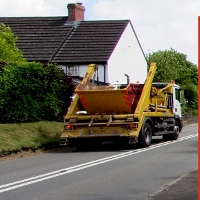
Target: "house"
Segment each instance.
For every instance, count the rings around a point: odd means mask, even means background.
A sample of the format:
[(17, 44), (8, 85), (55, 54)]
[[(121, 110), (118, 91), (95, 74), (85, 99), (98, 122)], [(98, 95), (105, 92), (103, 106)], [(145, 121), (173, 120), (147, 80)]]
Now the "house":
[(68, 4), (68, 16), (50, 17), (0, 17), (0, 22), (10, 27), (14, 34), (18, 37), (17, 46), (23, 53), (25, 58), (29, 61), (38, 61), (44, 63), (55, 63), (58, 67), (62, 68), (76, 78), (80, 78), (84, 76), (88, 65), (93, 63), (98, 65), (98, 76), (99, 80), (102, 84), (115, 83), (127, 83), (127, 77), (125, 74), (129, 75), (130, 82), (138, 82), (142, 83), (145, 81), (147, 73), (147, 64), (144, 53), (132, 24), (130, 20), (110, 20), (88, 21), (84, 21), (84, 15), (85, 7), (80, 3), (75, 4)]

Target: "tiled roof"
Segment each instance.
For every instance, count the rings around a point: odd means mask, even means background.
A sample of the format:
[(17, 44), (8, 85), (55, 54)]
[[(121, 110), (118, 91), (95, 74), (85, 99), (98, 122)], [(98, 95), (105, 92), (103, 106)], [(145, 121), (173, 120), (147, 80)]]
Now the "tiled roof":
[(82, 21), (78, 23), (76, 28), (72, 31), (70, 35), (59, 50), (55, 55), (52, 60), (52, 62), (63, 63), (92, 63), (90, 62), (99, 63), (105, 62), (108, 60), (112, 53), (123, 32), (129, 21), (127, 20), (106, 20), (102, 21)]
[(0, 17), (0, 23), (4, 23), (5, 25), (10, 27), (14, 34), (18, 37), (17, 46), (23, 53), (25, 58), (29, 61), (46, 61), (50, 60), (52, 56), (62, 43), (63, 41), (72, 29), (74, 25), (65, 25), (67, 21), (68, 17)]
[(92, 63), (90, 62), (99, 63), (106, 63), (112, 53), (124, 30), (129, 22), (129, 20), (113, 20), (91, 21), (79, 21), (76, 26), (68, 21), (67, 22), (68, 17), (0, 17), (0, 23), (3, 23), (11, 28), (14, 34), (18, 37), (17, 46), (24, 54), (24, 57), (29, 61), (47, 61), (59, 63)]

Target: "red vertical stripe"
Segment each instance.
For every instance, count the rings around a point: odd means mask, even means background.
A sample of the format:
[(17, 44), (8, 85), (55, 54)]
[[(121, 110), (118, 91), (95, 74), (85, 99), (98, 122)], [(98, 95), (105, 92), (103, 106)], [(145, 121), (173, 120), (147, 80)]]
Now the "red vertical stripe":
[[(200, 71), (199, 66), (200, 68), (200, 16), (198, 16), (198, 110), (200, 107), (200, 100), (199, 96), (200, 92), (200, 78), (199, 80)], [(200, 168), (200, 136), (199, 138), (200, 130), (200, 126), (198, 125), (198, 168), (199, 170)], [(198, 190), (199, 192), (200, 190), (200, 173), (198, 169)], [(198, 124), (199, 124), (200, 120), (200, 117), (198, 113)], [(198, 192), (198, 200), (200, 200), (200, 195)]]

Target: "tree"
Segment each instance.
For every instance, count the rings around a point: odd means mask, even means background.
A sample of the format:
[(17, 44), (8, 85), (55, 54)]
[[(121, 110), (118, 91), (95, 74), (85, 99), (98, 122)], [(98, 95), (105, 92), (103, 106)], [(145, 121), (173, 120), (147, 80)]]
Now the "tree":
[(0, 61), (7, 62), (20, 62), (25, 61), (25, 60), (21, 51), (16, 47), (16, 43), (17, 39), (13, 33), (12, 32), (10, 28), (1, 23), (0, 26)]
[(178, 52), (173, 49), (169, 49), (171, 50), (160, 51), (151, 53), (147, 56), (148, 64), (152, 63), (150, 62), (155, 62), (157, 66), (157, 70), (154, 78), (154, 82), (168, 82), (172, 80), (174, 80), (176, 84), (180, 85), (181, 87), (184, 91), (184, 96), (186, 104), (187, 110), (193, 109), (197, 109), (197, 105), (198, 89), (197, 84), (198, 86), (198, 75), (197, 66), (191, 62), (187, 60), (187, 56), (185, 54)]
[(60, 69), (54, 65), (50, 65), (44, 66), (43, 64), (35, 62), (28, 62), (23, 58), (23, 54), (16, 46), (17, 39), (12, 32), (11, 29), (0, 23), (0, 123), (27, 122), (43, 120), (57, 120), (64, 116), (70, 103), (70, 98), (73, 93), (74, 85), (71, 77), (66, 74)]

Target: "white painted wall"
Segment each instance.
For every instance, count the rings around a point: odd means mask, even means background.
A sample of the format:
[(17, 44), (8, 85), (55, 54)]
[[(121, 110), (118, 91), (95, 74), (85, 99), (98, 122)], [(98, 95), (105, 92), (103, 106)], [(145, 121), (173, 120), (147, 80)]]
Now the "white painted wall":
[(127, 81), (127, 77), (123, 74), (128, 74), (130, 77), (130, 82), (135, 84), (138, 80), (139, 82), (140, 83), (144, 83), (145, 80), (147, 75), (147, 65), (146, 60), (139, 45), (133, 29), (131, 25), (131, 22), (129, 22), (117, 45), (108, 61), (108, 77), (107, 82), (113, 84), (120, 83), (126, 83)]

